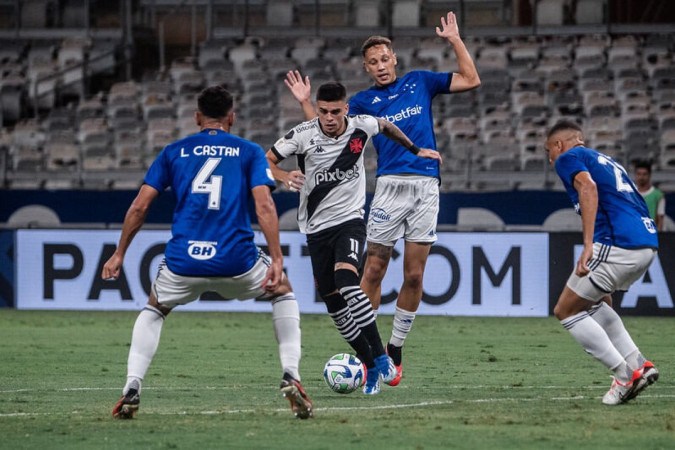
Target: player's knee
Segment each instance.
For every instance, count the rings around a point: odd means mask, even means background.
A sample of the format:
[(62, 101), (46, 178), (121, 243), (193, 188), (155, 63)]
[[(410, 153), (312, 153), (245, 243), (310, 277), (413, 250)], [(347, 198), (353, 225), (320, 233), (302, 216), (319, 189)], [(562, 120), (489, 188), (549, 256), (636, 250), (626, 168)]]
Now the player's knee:
[(359, 286), (359, 278), (356, 272), (349, 269), (337, 269), (334, 274), (335, 280), (335, 284), (339, 290), (351, 286)]
[(423, 285), (423, 270), (407, 270), (404, 274), (404, 283), (409, 287), (413, 289), (420, 289)]
[(376, 264), (366, 264), (363, 275), (363, 279), (366, 284), (375, 285), (380, 284), (386, 272), (386, 267), (385, 265), (374, 263)]

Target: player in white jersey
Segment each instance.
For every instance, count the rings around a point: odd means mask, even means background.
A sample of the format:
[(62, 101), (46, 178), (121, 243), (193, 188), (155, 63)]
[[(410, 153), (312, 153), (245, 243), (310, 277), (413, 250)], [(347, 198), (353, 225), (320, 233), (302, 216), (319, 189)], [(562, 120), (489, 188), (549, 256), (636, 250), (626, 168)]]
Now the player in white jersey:
[(583, 248), (577, 264), (555, 306), (554, 314), (586, 352), (597, 359), (613, 372), (614, 379), (609, 390), (602, 398), (603, 404), (614, 405), (624, 403), (636, 397), (643, 389), (657, 380), (659, 373), (655, 366), (644, 357), (632, 339), (619, 316), (612, 308), (611, 294), (616, 291), (624, 291), (646, 272), (657, 252), (658, 244), (656, 229), (645, 202), (623, 167), (606, 155), (585, 147), (582, 130), (576, 123), (563, 120), (554, 125), (547, 134), (546, 151), (582, 220)]
[[(274, 177), (292, 189), (300, 191), (300, 205), (298, 215), (300, 230), (306, 234), (316, 285), (329, 313), (341, 335), (352, 347), (368, 369), (364, 394), (375, 394), (379, 392), (379, 374), (388, 384), (396, 377), (397, 373), (392, 361), (385, 353), (378, 331), (370, 301), (359, 286), (358, 269), (361, 265), (365, 238), (364, 210), (366, 197), (363, 151), (370, 138), (381, 133), (397, 142), (419, 157), (440, 161), (440, 155), (434, 150), (420, 149), (391, 122), (371, 116), (348, 116), (345, 87), (338, 83), (326, 83), (319, 87), (317, 94), (317, 118), (294, 127), (266, 153)], [(287, 172), (276, 166), (280, 161), (296, 154), (302, 170)]]
[[(375, 136), (373, 143), (378, 153), (377, 183), (368, 219), (368, 241), (367, 256), (361, 286), (370, 299), (376, 311), (381, 304), (381, 284), (389, 264), (396, 241), (402, 238), (405, 242), (403, 261), (403, 281), (397, 298), (391, 337), (386, 349), (396, 364), (398, 376), (390, 385), (398, 385), (402, 375), (402, 348), (416, 315), (423, 293), (423, 274), (431, 246), (436, 240), (440, 174), (438, 164), (415, 158), (397, 143)], [(370, 36), (361, 47), (364, 68), (375, 84), (371, 88), (358, 92), (349, 101), (351, 114), (367, 114), (385, 118), (395, 123), (405, 134), (422, 147), (436, 149), (432, 101), (435, 96), (474, 89), (480, 85), (480, 79), (472, 59), (461, 38), (454, 13), (441, 18), (441, 26), (436, 28), (437, 36), (447, 40), (454, 52), (458, 67), (456, 74), (416, 70), (399, 77), (396, 72), (397, 60), (390, 39), (380, 36)], [(285, 83), (301, 103), (306, 117), (313, 117), (315, 113), (311, 104), (309, 78), (302, 78), (298, 72), (289, 72)]]
[[(304, 419), (312, 417), (312, 404), (300, 383), (299, 365), (301, 354), (301, 337), (298, 305), (289, 281), (284, 275), (276, 209), (270, 193), (275, 186), (262, 147), (229, 133), (234, 120), (232, 95), (221, 86), (206, 88), (199, 96), (195, 120), (201, 131), (165, 147), (146, 173), (144, 183), (126, 215), (117, 249), (102, 269), (102, 279), (114, 279), (120, 276), (126, 251), (143, 224), (150, 205), (166, 188), (171, 188), (177, 199), (172, 226), (172, 233), (146, 306), (139, 315), (134, 326), (128, 359), (127, 380), (120, 399), (112, 410), (113, 418), (131, 419), (139, 409), (141, 384), (157, 349), (164, 320), (174, 307), (197, 300), (203, 292), (214, 291), (226, 298), (261, 298), (271, 301), (273, 322), (283, 373), (280, 390), (289, 401), (295, 416)], [(259, 224), (267, 242), (271, 258), (264, 254), (254, 243), (248, 208), (250, 198), (254, 201)]]

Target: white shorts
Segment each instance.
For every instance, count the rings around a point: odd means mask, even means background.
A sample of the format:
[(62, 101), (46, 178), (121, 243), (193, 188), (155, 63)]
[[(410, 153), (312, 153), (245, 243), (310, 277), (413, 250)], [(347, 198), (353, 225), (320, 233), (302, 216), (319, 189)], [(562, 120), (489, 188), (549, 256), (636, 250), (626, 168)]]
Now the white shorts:
[(599, 243), (593, 243), (593, 257), (588, 264), (591, 271), (587, 276), (579, 277), (573, 272), (567, 282), (567, 286), (574, 292), (581, 297), (594, 302), (600, 301), (603, 297), (616, 291), (625, 291), (646, 272), (657, 252), (652, 248), (636, 249), (626, 249), (604, 245)]
[(383, 245), (393, 246), (399, 238), (404, 238), (406, 242), (432, 243), (437, 240), (436, 231), (439, 207), (439, 188), (438, 179), (426, 176), (406, 175), (388, 175), (377, 178), (376, 189), (370, 208), (367, 227), (367, 241)]
[(195, 277), (183, 276), (173, 273), (166, 265), (165, 260), (160, 264), (157, 276), (153, 284), (152, 289), (159, 303), (167, 307), (172, 308), (178, 305), (183, 305), (198, 299), (203, 293), (213, 291), (227, 299), (251, 299), (264, 296), (265, 292), (261, 286), (271, 261), (269, 257), (260, 250), (258, 260), (248, 272), (234, 277)]

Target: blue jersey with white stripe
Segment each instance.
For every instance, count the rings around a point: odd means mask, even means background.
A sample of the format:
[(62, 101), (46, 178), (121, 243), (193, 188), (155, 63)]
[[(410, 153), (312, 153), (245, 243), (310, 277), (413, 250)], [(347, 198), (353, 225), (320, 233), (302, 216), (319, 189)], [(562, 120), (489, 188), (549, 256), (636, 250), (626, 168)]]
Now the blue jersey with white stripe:
[[(436, 143), (432, 113), (432, 100), (437, 94), (448, 93), (452, 77), (452, 73), (439, 73), (428, 71), (412, 71), (386, 86), (373, 86), (354, 95), (349, 101), (349, 114), (365, 114), (387, 119), (396, 125), (420, 148), (436, 149)], [(397, 174), (415, 174), (440, 178), (438, 161), (421, 158), (416, 156), (397, 143), (380, 134), (373, 138), (373, 143), (378, 153), (377, 176)]]
[(555, 163), (555, 168), (563, 183), (575, 207), (576, 211), (580, 213), (579, 196), (574, 187), (574, 177), (581, 172), (588, 172), (596, 184), (598, 195), (598, 209), (595, 222), (594, 242), (628, 249), (639, 248), (658, 248), (656, 227), (650, 216), (645, 202), (623, 167), (610, 157), (583, 146), (577, 146), (560, 155)]
[(173, 217), (172, 236), (166, 247), (165, 256), (169, 269), (175, 273), (186, 276), (235, 276), (246, 272), (252, 268), (258, 257), (258, 250), (255, 244), (248, 209), (252, 189), (259, 185), (275, 186), (263, 149), (259, 145), (221, 130), (207, 129), (177, 141), (164, 148), (147, 172), (144, 182), (159, 191), (171, 188), (177, 199)]

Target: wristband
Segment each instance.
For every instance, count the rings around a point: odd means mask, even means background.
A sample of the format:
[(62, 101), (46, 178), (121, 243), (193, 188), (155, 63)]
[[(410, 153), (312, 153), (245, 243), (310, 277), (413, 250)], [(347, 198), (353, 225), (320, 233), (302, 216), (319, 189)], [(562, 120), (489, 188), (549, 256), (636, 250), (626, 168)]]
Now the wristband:
[(420, 148), (414, 144), (412, 144), (412, 146), (408, 148), (412, 153), (416, 155), (420, 152)]

